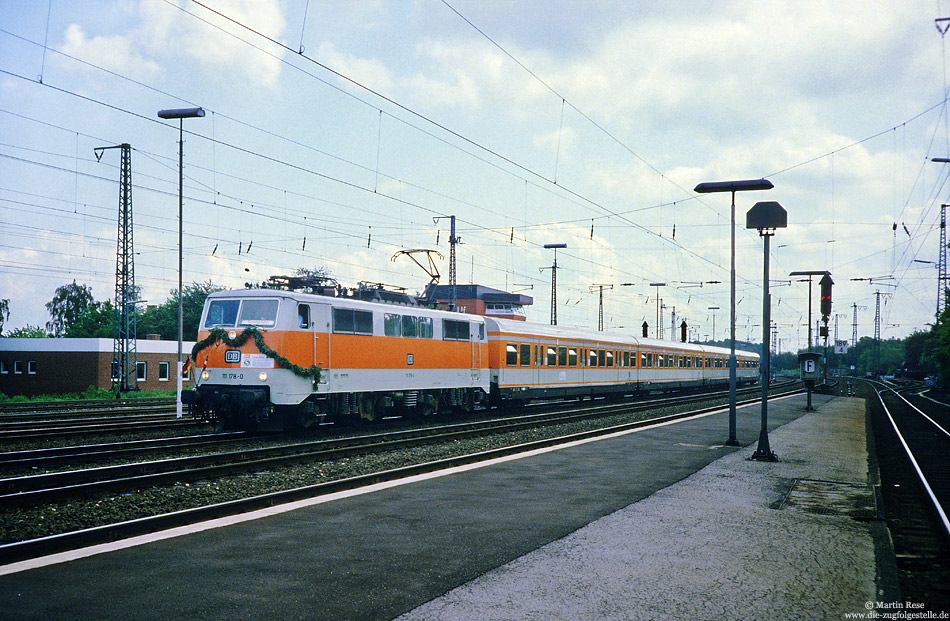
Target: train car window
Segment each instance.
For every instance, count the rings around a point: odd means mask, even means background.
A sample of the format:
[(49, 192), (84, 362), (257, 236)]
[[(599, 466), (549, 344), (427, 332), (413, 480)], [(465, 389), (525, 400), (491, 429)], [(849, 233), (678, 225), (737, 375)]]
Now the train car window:
[(630, 352), (628, 351), (624, 351), (623, 354), (623, 366), (625, 367), (629, 367), (630, 365)]
[(354, 311), (354, 318), (355, 332), (362, 334), (373, 334), (373, 317), (372, 312), (366, 311), (358, 311)]
[(569, 366), (574, 367), (578, 367), (578, 354), (576, 349), (570, 348), (568, 352), (568, 362)]
[(606, 367), (606, 350), (601, 349), (597, 351), (597, 367)]
[(531, 362), (531, 348), (530, 344), (520, 344), (520, 366), (530, 366)]
[(433, 322), (431, 318), (427, 317), (418, 317), (418, 337), (430, 339), (433, 338)]
[(556, 366), (557, 360), (557, 355), (556, 348), (552, 346), (548, 346), (546, 352), (546, 365), (552, 367)]
[(402, 335), (405, 337), (418, 337), (418, 318), (410, 315), (404, 315), (402, 318)]
[(298, 325), (300, 328), (307, 329), (311, 328), (310, 315), (310, 306), (306, 304), (298, 304)]
[(588, 367), (597, 367), (597, 354), (596, 350), (592, 349), (588, 351)]
[(470, 340), (470, 325), (468, 321), (462, 321), (443, 319), (443, 340), (461, 340), (466, 341)]
[(272, 327), (276, 325), (279, 300), (255, 299), (246, 299), (242, 302), (237, 325), (248, 325), (258, 327)]
[(515, 343), (507, 343), (506, 348), (506, 366), (517, 366), (518, 362), (518, 351)]
[(398, 337), (402, 336), (402, 315), (385, 313), (384, 316), (384, 332), (385, 336), (394, 337)]
[(333, 331), (336, 333), (347, 333), (372, 334), (372, 312), (366, 311), (358, 311), (353, 309), (339, 308), (333, 308)]
[(564, 367), (567, 366), (567, 347), (561, 345), (558, 349), (558, 366)]
[(240, 304), (240, 300), (213, 300), (210, 303), (204, 327), (209, 329), (220, 326), (234, 326), (236, 321), (238, 311)]
[(606, 359), (606, 366), (609, 367), (613, 367), (614, 365), (614, 352), (610, 350), (605, 351)]

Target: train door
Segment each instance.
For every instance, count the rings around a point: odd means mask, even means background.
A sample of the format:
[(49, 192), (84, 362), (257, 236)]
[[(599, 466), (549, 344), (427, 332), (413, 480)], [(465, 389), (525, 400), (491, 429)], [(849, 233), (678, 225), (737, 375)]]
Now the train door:
[(482, 377), (482, 366), (482, 342), (485, 338), (485, 323), (477, 323), (477, 329), (472, 331), (471, 338), (471, 379), (473, 384), (480, 384)]
[(329, 383), (329, 370), (331, 366), (331, 355), (329, 334), (331, 330), (331, 313), (329, 304), (308, 303), (310, 320), (309, 329), (312, 333), (313, 363), (322, 369), (319, 385), (326, 387)]

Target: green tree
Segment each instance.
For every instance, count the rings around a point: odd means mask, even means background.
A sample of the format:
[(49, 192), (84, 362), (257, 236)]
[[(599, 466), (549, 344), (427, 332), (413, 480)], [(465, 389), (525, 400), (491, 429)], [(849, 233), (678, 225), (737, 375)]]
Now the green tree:
[(69, 338), (113, 338), (115, 329), (115, 308), (110, 299), (102, 302), (94, 302), (87, 306), (85, 310), (67, 329), (63, 336)]
[[(142, 334), (159, 334), (163, 340), (178, 340), (178, 289), (171, 289), (169, 298), (159, 306), (150, 307), (141, 315), (137, 319), (137, 333)], [(206, 299), (209, 294), (223, 289), (213, 284), (210, 280), (203, 283), (193, 283), (184, 287), (182, 300), (183, 316), (183, 340), (196, 340), (201, 313)]]
[(38, 326), (26, 325), (27, 326), (13, 329), (5, 337), (12, 338), (46, 338), (50, 336), (42, 327)]
[(9, 319), (9, 299), (0, 299), (0, 336), (2, 336), (2, 331), (4, 322)]
[(94, 301), (91, 290), (87, 285), (78, 285), (74, 279), (72, 283), (58, 287), (51, 301), (45, 305), (51, 316), (51, 321), (47, 323), (46, 330), (56, 337), (62, 336), (79, 318)]

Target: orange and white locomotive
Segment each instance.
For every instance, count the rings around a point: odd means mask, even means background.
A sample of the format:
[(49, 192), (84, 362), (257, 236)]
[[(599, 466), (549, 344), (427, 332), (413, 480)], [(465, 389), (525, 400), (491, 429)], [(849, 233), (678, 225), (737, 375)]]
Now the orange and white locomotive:
[[(374, 420), (386, 415), (418, 415), (471, 410), (476, 406), (543, 398), (623, 394), (728, 383), (728, 350), (691, 344), (645, 339), (426, 308), (421, 306), (269, 289), (246, 289), (212, 293), (206, 301), (192, 358), (196, 369), (196, 387), (182, 397), (197, 417), (220, 420), (226, 427), (307, 427), (322, 421)], [(747, 383), (758, 380), (758, 354), (737, 351), (739, 382)]]

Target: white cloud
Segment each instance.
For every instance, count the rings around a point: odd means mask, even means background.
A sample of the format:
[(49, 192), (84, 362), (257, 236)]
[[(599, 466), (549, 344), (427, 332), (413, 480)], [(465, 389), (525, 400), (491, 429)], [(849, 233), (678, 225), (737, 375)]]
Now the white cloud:
[[(154, 56), (184, 55), (188, 61), (196, 64), (201, 72), (213, 75), (223, 70), (245, 74), (256, 84), (271, 88), (276, 86), (281, 70), (281, 50), (265, 42), (252, 33), (213, 12), (190, 5), (183, 7), (201, 18), (196, 19), (157, 0), (145, 0), (142, 5), (141, 41)], [(218, 0), (209, 4), (210, 8), (265, 35), (279, 40), (287, 24), (277, 0)], [(249, 41), (267, 52), (259, 50), (243, 41)]]
[[(139, 79), (148, 79), (159, 73), (160, 69), (157, 63), (143, 56), (136, 50), (131, 38), (123, 35), (99, 36), (89, 38), (81, 25), (75, 23), (68, 26), (64, 34), (64, 39), (57, 49), (65, 54), (117, 73)], [(67, 61), (70, 66), (95, 71), (91, 67)]]
[(382, 62), (372, 59), (365, 59), (341, 52), (331, 43), (325, 41), (319, 47), (314, 57), (332, 69), (375, 91), (387, 96), (392, 94), (394, 79), (390, 71)]

